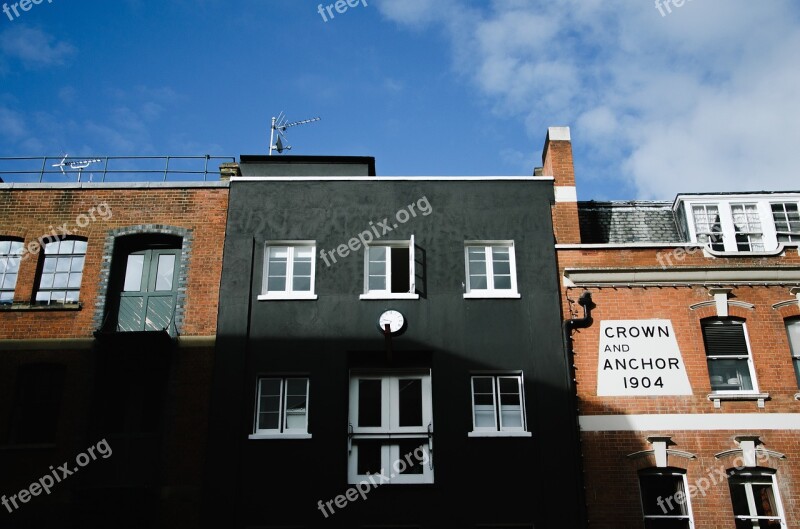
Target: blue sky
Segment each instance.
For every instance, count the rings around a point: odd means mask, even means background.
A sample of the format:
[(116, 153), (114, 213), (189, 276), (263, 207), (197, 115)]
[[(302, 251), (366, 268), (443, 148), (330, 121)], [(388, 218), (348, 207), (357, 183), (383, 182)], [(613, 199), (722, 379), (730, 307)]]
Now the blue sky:
[(325, 22), (312, 0), (114, 0), (45, 0), (16, 16), (0, 13), (0, 156), (212, 154), (232, 156), (267, 153), (270, 117), (283, 110), (291, 121), (320, 116), (323, 121), (289, 130), (292, 154), (375, 156), (378, 175), (528, 175), (539, 162), (547, 126), (568, 125), (572, 130), (580, 199), (672, 199), (677, 192), (798, 189), (800, 158), (800, 6), (789, 0), (686, 0), (682, 6), (657, 9), (652, 0), (368, 0)]

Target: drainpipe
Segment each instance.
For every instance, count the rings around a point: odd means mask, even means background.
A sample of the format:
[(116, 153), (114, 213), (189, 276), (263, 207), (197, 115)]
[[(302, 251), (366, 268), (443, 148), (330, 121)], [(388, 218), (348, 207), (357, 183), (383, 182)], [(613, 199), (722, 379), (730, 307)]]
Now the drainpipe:
[[(584, 308), (584, 317), (563, 320), (563, 333), (565, 362), (567, 369), (567, 385), (569, 396), (570, 410), (578, 411), (575, 371), (573, 359), (574, 353), (572, 335), (572, 330), (590, 327), (592, 323), (591, 311), (594, 306), (590, 292), (584, 292), (577, 302)], [(583, 482), (583, 456), (581, 448), (579, 423), (576, 416), (573, 434), (575, 436), (573, 445), (579, 449), (579, 456), (577, 464), (577, 483), (581, 484), (578, 493), (578, 499), (579, 517), (584, 527), (588, 526), (586, 506), (585, 489)]]

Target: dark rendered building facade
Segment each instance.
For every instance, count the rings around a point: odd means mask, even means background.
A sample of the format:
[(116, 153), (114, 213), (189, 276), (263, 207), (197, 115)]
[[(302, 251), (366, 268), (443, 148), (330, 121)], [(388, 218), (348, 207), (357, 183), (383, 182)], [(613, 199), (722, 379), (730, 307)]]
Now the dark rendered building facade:
[(233, 528), (341, 527), (470, 528), (575, 528), (583, 526), (576, 419), (564, 353), (551, 210), (554, 194), (552, 177), (445, 178), (376, 178), (373, 158), (242, 156), (239, 177), (231, 178), (212, 393), (205, 505), (207, 526)]

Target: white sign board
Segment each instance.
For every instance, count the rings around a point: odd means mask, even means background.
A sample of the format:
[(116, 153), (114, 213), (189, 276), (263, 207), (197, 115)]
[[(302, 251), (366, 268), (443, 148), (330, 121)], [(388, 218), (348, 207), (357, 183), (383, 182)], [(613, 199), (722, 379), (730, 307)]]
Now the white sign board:
[(600, 337), (597, 396), (638, 396), (691, 395), (692, 391), (672, 325), (670, 320), (609, 320), (600, 322)]

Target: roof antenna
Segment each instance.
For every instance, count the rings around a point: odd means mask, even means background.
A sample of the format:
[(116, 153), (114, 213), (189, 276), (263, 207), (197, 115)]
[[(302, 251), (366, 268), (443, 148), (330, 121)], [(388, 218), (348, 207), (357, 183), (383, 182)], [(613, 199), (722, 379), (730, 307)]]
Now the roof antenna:
[[(278, 116), (272, 118), (270, 136), (270, 146), (269, 155), (272, 156), (274, 150), (281, 154), (282, 154), (284, 150), (291, 150), (292, 146), (283, 144), (286, 139), (285, 132), (286, 129), (294, 126), (320, 121), (320, 117), (289, 123), (288, 123), (285, 115), (282, 111)], [(277, 131), (277, 141), (275, 137)]]
[[(66, 177), (65, 167), (78, 171), (78, 182), (81, 182), (82, 171), (94, 163), (99, 163), (103, 161), (100, 159), (96, 159), (76, 160), (67, 162), (68, 154), (65, 154), (61, 161), (57, 164), (53, 164), (52, 167), (59, 167), (61, 171)], [(90, 180), (91, 182), (91, 175)]]

